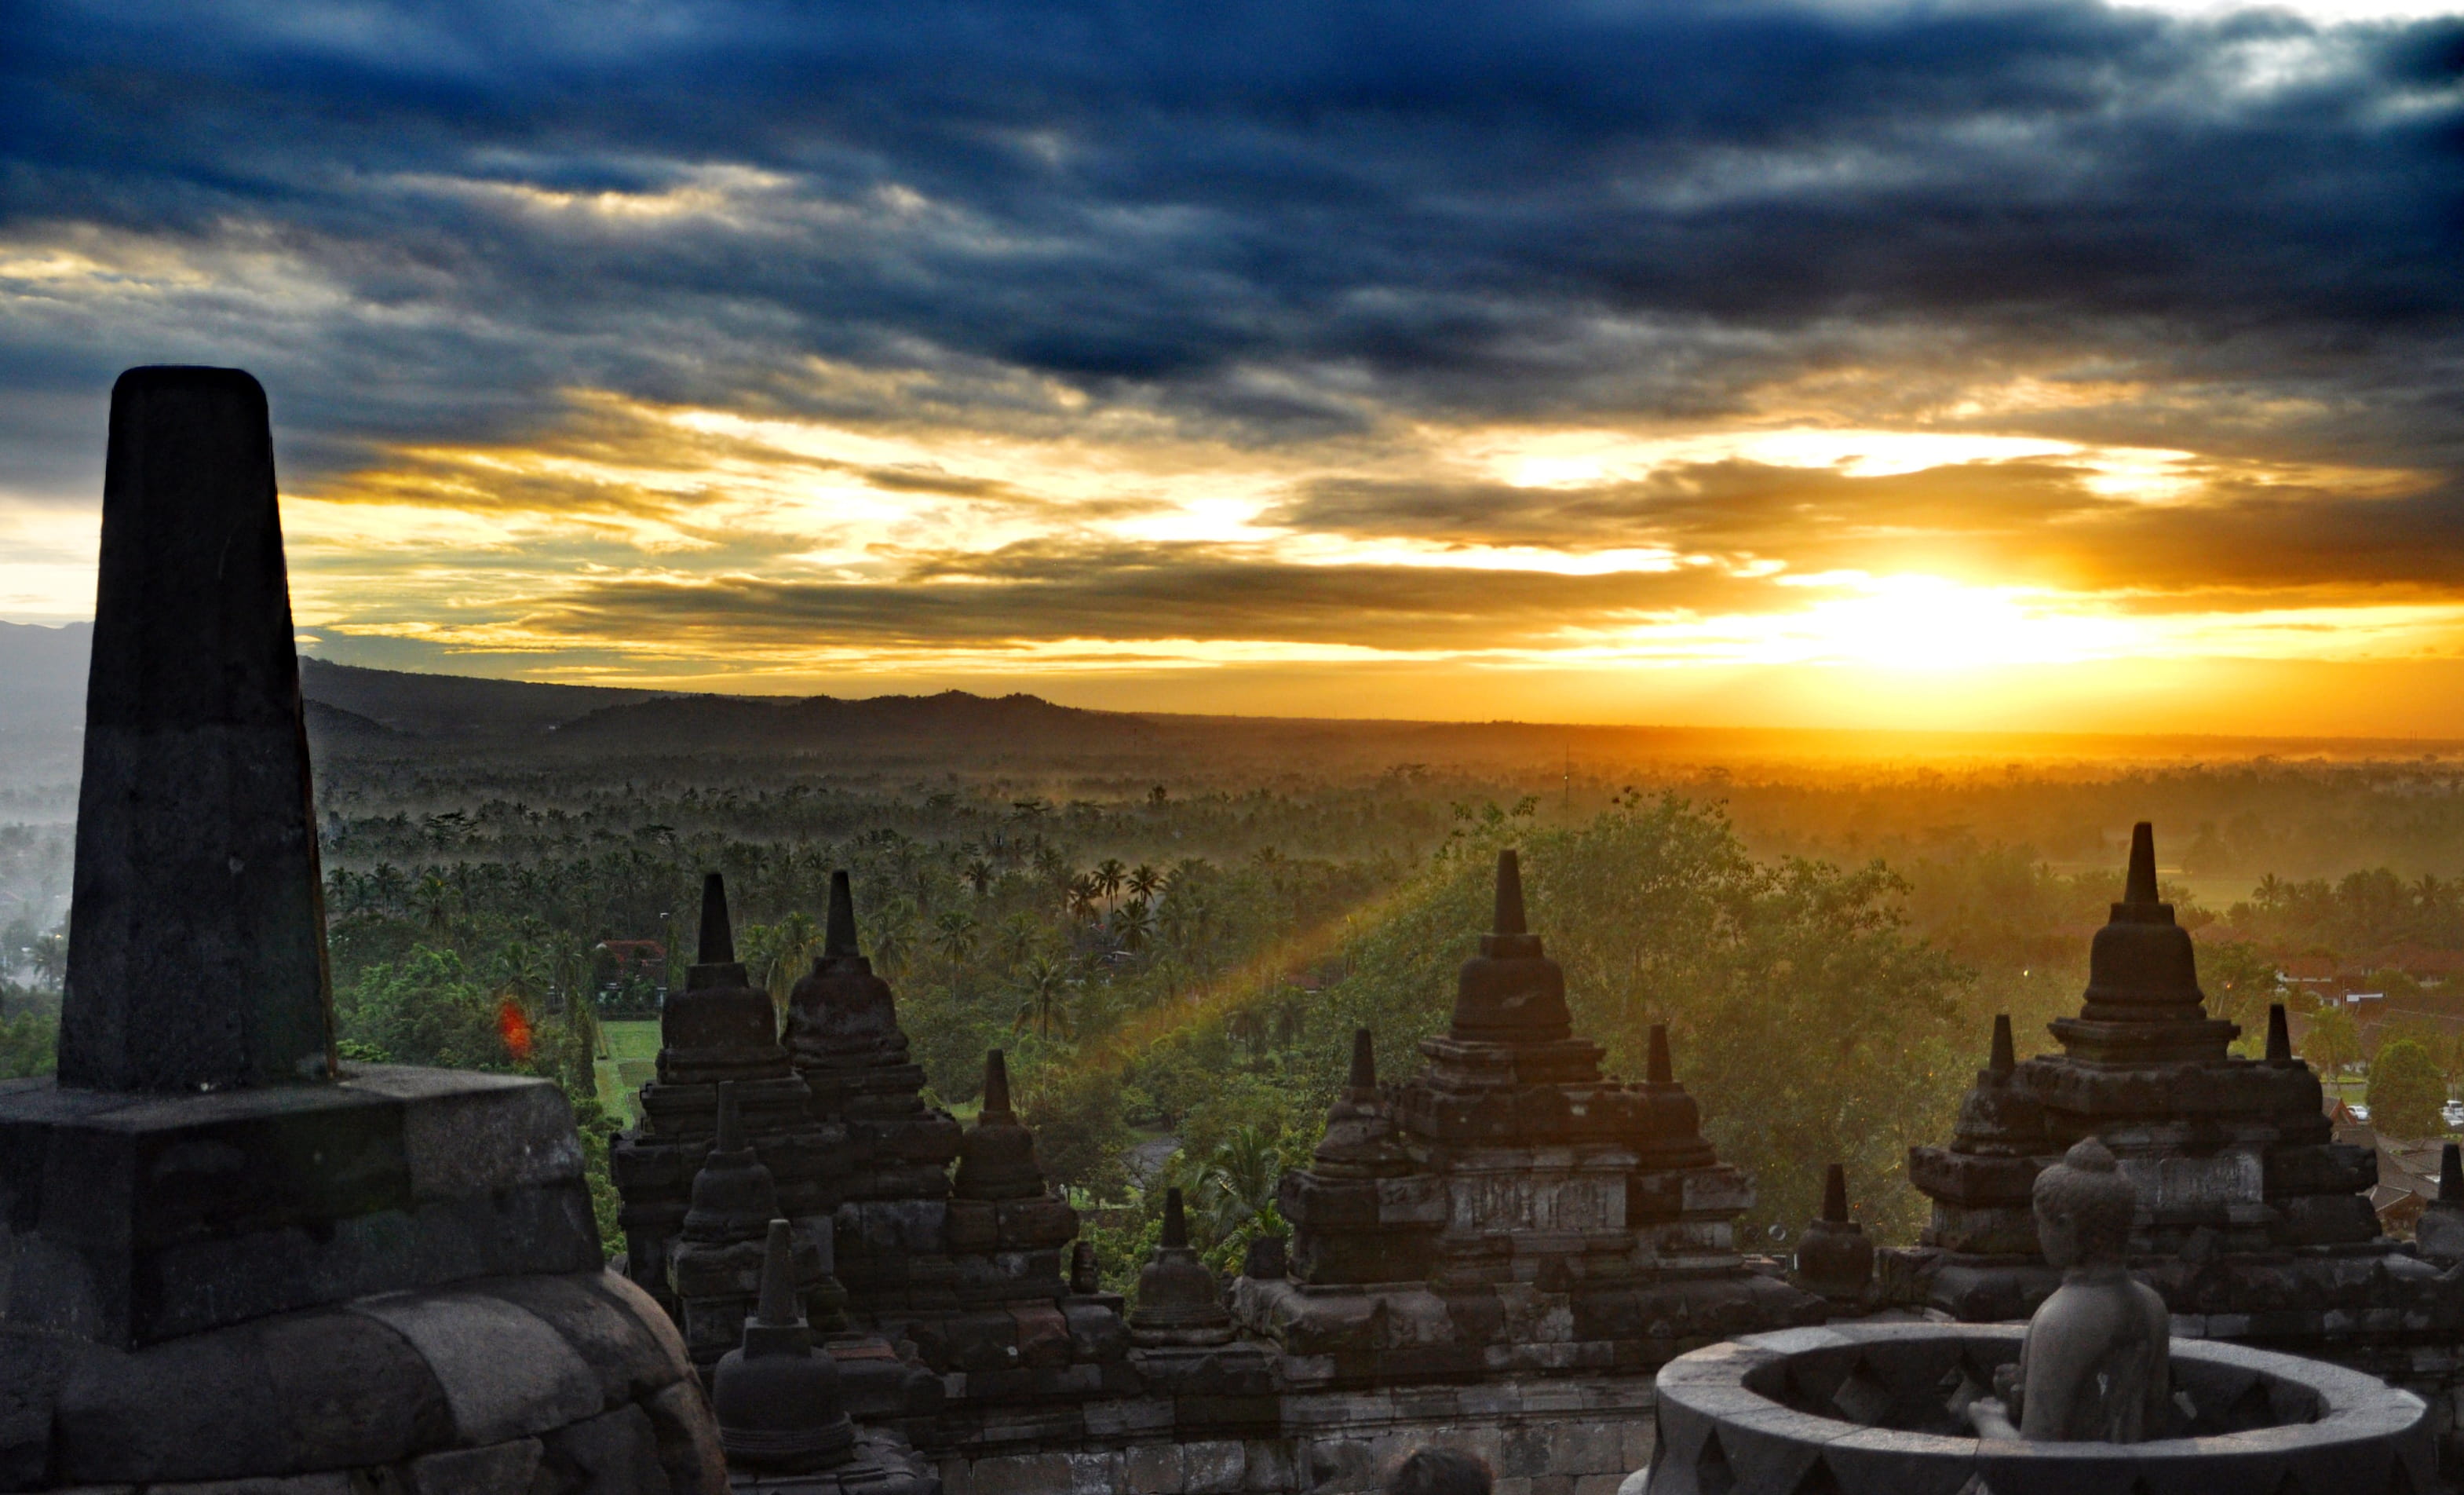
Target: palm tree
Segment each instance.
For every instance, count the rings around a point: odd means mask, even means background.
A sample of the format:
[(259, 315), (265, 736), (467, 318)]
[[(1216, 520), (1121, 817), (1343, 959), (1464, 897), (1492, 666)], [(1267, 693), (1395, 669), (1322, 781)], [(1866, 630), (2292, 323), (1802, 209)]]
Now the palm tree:
[(503, 945), (490, 962), (498, 998), (513, 997), (528, 1007), (547, 990), (547, 962), (538, 947), (516, 939)]
[(871, 959), (886, 973), (892, 973), (902, 966), (910, 948), (914, 907), (902, 899), (892, 907), (869, 937)]
[(1067, 889), (1068, 910), (1073, 915), (1083, 919), (1090, 919), (1094, 916), (1096, 901), (1100, 895), (1100, 886), (1091, 874), (1081, 873), (1071, 878)]
[(1111, 922), (1111, 934), (1122, 949), (1133, 951), (1143, 949), (1153, 936), (1155, 923), (1149, 906), (1144, 899), (1134, 897), (1113, 912)]
[(1093, 869), (1092, 876), (1098, 890), (1106, 901), (1108, 908), (1115, 905), (1128, 870), (1117, 858), (1107, 858)]
[(1137, 898), (1151, 902), (1166, 881), (1164, 874), (1150, 865), (1141, 863), (1127, 874), (1127, 886)]
[(982, 856), (978, 856), (966, 864), (961, 876), (970, 886), (979, 899), (986, 897), (998, 875), (992, 864)]
[(63, 935), (54, 933), (38, 935), (33, 943), (33, 964), (37, 982), (49, 990), (59, 990), (64, 980), (67, 942)]
[(1044, 932), (1042, 924), (1030, 913), (1023, 911), (1012, 914), (1002, 923), (996, 944), (1000, 954), (1012, 964), (1023, 961), (1041, 941)]
[(1163, 910), (1168, 935), (1177, 947), (1194, 950), (1204, 943), (1213, 918), (1211, 907), (1203, 898), (1191, 894), (1168, 902)]
[(451, 914), (451, 890), (446, 880), (437, 870), (430, 868), (421, 875), (412, 892), (412, 900), (429, 932), (440, 933), (448, 929)]
[(748, 936), (760, 928), (763, 936), (757, 947), (747, 938), (746, 953), (756, 957), (748, 961), (755, 981), (770, 994), (774, 1004), (783, 1008), (795, 985), (820, 950), (823, 933), (809, 914), (794, 910), (767, 928), (756, 926), (745, 931)]
[(1274, 1136), (1265, 1128), (1253, 1124), (1234, 1129), (1208, 1155), (1198, 1169), (1196, 1196), (1206, 1227), (1215, 1242), (1221, 1242), (1261, 1213), (1275, 1198), (1283, 1165)]
[(568, 939), (555, 946), (548, 961), (548, 976), (554, 989), (563, 995), (568, 1019), (586, 1038), (591, 1051), (596, 1057), (607, 1057), (605, 1040), (598, 1023), (595, 995), (591, 989), (592, 959), (588, 950), (577, 942)]
[(942, 914), (935, 920), (934, 941), (935, 949), (954, 965), (964, 962), (974, 952), (978, 929), (973, 918), (963, 911), (954, 910)]
[(1067, 1037), (1070, 1027), (1067, 1009), (1067, 989), (1069, 984), (1065, 968), (1047, 956), (1038, 955), (1020, 975), (1020, 990), (1024, 999), (1014, 1022), (1014, 1031), (1025, 1031), (1031, 1027), (1043, 1037), (1050, 1038), (1056, 1030)]

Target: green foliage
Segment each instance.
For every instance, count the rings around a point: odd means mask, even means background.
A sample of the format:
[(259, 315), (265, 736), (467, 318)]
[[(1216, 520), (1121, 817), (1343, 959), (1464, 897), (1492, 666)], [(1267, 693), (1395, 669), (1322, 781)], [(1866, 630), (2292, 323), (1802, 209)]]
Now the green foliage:
[[(586, 1003), (574, 1003), (564, 1021), (544, 1018), (520, 991), (532, 976), (525, 955), (499, 960), (499, 984), (494, 993), (474, 981), (458, 953), (416, 944), (401, 962), (371, 965), (337, 996), (340, 1053), (346, 1063), (395, 1063), (531, 1074), (556, 1082), (573, 1108), (593, 1209), (604, 1248), (612, 1255), (624, 1244), (607, 1156), (614, 1125), (597, 1095), (594, 1022)], [(531, 1036), (529, 1053), (517, 1057), (500, 1024), (500, 1012), (509, 1000), (520, 1013)]]
[(2262, 878), (2248, 901), (2232, 906), (2228, 921), (2275, 948), (2289, 951), (2321, 949), (2357, 956), (2409, 942), (2442, 949), (2464, 949), (2464, 882), (2427, 874), (2408, 880), (2387, 867), (2349, 872), (2332, 882), (2324, 878), (2290, 882), (2272, 875)]
[(452, 950), (416, 946), (402, 962), (372, 965), (349, 987), (336, 994), (342, 1037), (375, 1046), (394, 1063), (459, 1068), (502, 1069), (513, 1062), (498, 1027), (498, 1003), (471, 978), (460, 956)]
[(14, 1079), (52, 1073), (55, 1069), (57, 1034), (57, 1018), (48, 1013), (30, 1011), (0, 1021), (0, 1078)]
[[(2314, 949), (2387, 966), (2407, 944), (2464, 949), (2464, 802), (2452, 769), (2422, 765), (2246, 764), (2194, 769), (2011, 768), (1583, 766), (1539, 800), (1528, 770), (1302, 760), (1279, 748), (1273, 760), (1157, 786), (1154, 767), (999, 768), (974, 781), (917, 763), (852, 770), (839, 760), (540, 760), (521, 755), (319, 756), (333, 968), (346, 1060), (462, 1065), (550, 1074), (573, 1097), (604, 1225), (605, 1131), (587, 1060), (591, 1010), (655, 1016), (658, 986), (691, 949), (701, 874), (727, 873), (742, 959), (779, 1000), (810, 962), (832, 867), (851, 870), (867, 950), (897, 987), (902, 1020), (935, 1097), (961, 1104), (978, 1093), (986, 1048), (1002, 1046), (1050, 1176), (1087, 1190), (1112, 1285), (1134, 1278), (1161, 1201), (1131, 1188), (1118, 1158), (1142, 1136), (1172, 1136), (1201, 1244), (1221, 1266), (1273, 1221), (1260, 1159), (1289, 1167), (1314, 1143), (1356, 1022), (1374, 1027), (1389, 1080), (1418, 1069), (1417, 1041), (1445, 1025), (1456, 970), (1488, 922), (1490, 856), (1502, 844), (1523, 846), (1534, 925), (1566, 966), (1578, 1026), (1632, 1076), (1651, 1021), (1672, 1024), (1678, 1064), (1726, 1157), (1750, 1170), (1763, 1198), (1749, 1224), (1801, 1226), (1825, 1160), (1845, 1160), (1868, 1226), (1906, 1240), (1921, 1211), (1901, 1181), (1905, 1143), (1941, 1141), (1994, 1012), (2012, 1015), (2025, 1052), (2079, 1003), (2090, 929), (2120, 890), (2120, 826), (2152, 817), (2163, 851), (2204, 877), (2269, 875), (2201, 940), (2199, 975), (2215, 1009), (2260, 1042), (2277, 957)], [(48, 1067), (61, 956), (71, 843), (62, 827), (0, 826), (0, 888), (28, 911), (0, 932), (1, 1003), (0, 1069)], [(2365, 1045), (2341, 1009), (2309, 1023), (2302, 1049), (2326, 1069), (2359, 1062)], [(526, 1066), (505, 1051), (495, 1016), (509, 994), (531, 1015), (539, 1044)], [(2437, 1064), (2464, 1072), (2464, 1048), (2389, 1017), (2381, 1042), (2418, 1038)], [(620, 972), (604, 940), (661, 940), (672, 957)], [(2399, 975), (2371, 978), (2397, 1001), (2453, 1008), (2457, 985), (2415, 993)], [(1631, 771), (1727, 813), (1610, 790)], [(2168, 884), (2186, 925), (2213, 917)]]
[(1311, 1141), (1288, 1126), (1253, 1122), (1240, 1123), (1201, 1152), (1179, 1154), (1164, 1176), (1163, 1184), (1182, 1187), (1193, 1242), (1209, 1266), (1224, 1276), (1238, 1275), (1252, 1239), (1290, 1233), (1275, 1203), (1280, 1179), (1287, 1169), (1307, 1166)]
[(2338, 1005), (2322, 1009), (2312, 1015), (2300, 1043), (2300, 1056), (2329, 1080), (2340, 1076), (2345, 1067), (2359, 1061), (2362, 1057), (2358, 1028), (2348, 1009)]
[[(1708, 1136), (1755, 1179), (1761, 1201), (1748, 1222), (1797, 1228), (1817, 1209), (1823, 1166), (1841, 1160), (1859, 1183), (1860, 1216), (1901, 1240), (1912, 1238), (1924, 1202), (1904, 1183), (1904, 1149), (1947, 1135), (1955, 1098), (1968, 1080), (1983, 1020), (1955, 1000), (1964, 970), (1943, 952), (1908, 935), (1897, 904), (1906, 885), (1879, 864), (1848, 871), (1808, 860), (1754, 861), (1719, 811), (1670, 798), (1627, 797), (1586, 826), (1523, 836), (1523, 868), (1532, 925), (1566, 970), (1577, 1028), (1607, 1046), (1611, 1068), (1639, 1074), (1650, 1023), (1669, 1023), (1680, 1075), (1702, 1104)], [(1365, 1024), (1376, 1029), (1381, 1073), (1397, 1073), (1417, 1039), (1444, 1025), (1450, 1009), (1453, 970), (1487, 924), (1492, 847), (1514, 831), (1510, 819), (1475, 827), (1385, 918), (1348, 951), (1353, 974), (1326, 996), (1324, 1030)], [(1322, 1031), (1323, 1053), (1337, 1053), (1335, 1031)]]
[(2245, 939), (2202, 943), (2196, 954), (2198, 976), (2211, 1016), (2235, 1022), (2243, 1030), (2236, 1046), (2248, 1054), (2256, 1055), (2265, 1042), (2268, 1006), (2277, 999), (2277, 961), (2257, 945)]
[(1081, 1238), (1094, 1248), (1101, 1286), (1134, 1301), (1138, 1275), (1159, 1243), (1163, 1195), (1159, 1189), (1150, 1195), (1136, 1195), (1125, 1205), (1089, 1211), (1082, 1216)]
[(2383, 1044), (2372, 1063), (2367, 1093), (2371, 1127), (2386, 1136), (2409, 1139), (2433, 1135), (2445, 1131), (2440, 1111), (2447, 1098), (2447, 1088), (2438, 1065), (2420, 1043), (2408, 1038)]
[(1114, 1077), (1093, 1070), (1071, 1070), (1030, 1064), (1020, 1066), (1038, 1073), (1017, 1103), (1020, 1119), (1035, 1132), (1037, 1155), (1049, 1178), (1088, 1189), (1101, 1198), (1120, 1191), (1126, 1181), (1118, 1160), (1133, 1139), (1124, 1112), (1122, 1090)]

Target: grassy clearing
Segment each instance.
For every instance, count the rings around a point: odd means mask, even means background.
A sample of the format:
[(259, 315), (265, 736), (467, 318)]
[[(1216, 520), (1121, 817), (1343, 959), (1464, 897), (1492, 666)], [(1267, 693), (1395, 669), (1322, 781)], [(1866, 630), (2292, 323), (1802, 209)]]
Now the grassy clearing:
[(653, 1065), (660, 1046), (660, 1023), (655, 1020), (603, 1022), (600, 1025), (608, 1051), (596, 1062), (595, 1070), (600, 1099), (611, 1115), (622, 1115), (629, 1125), (640, 1121), (637, 1095), (640, 1080), (627, 1084), (621, 1067), (627, 1061)]

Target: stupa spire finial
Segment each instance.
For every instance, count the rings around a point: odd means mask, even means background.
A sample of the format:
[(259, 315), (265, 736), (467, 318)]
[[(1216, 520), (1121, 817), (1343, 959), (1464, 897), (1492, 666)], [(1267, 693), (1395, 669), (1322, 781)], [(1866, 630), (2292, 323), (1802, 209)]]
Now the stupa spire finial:
[(2289, 1030), (2289, 1022), (2285, 1005), (2279, 1002), (2270, 1004), (2265, 1058), (2271, 1062), (2290, 1063), (2294, 1058)]
[(763, 1327), (793, 1328), (804, 1323), (794, 1283), (791, 1225), (787, 1220), (774, 1219), (768, 1223), (756, 1319)]
[(1825, 1221), (1840, 1224), (1849, 1222), (1844, 1169), (1842, 1164), (1835, 1162), (1828, 1165), (1821, 1217)]
[(999, 1048), (987, 1050), (980, 1112), (985, 1115), (1010, 1116), (1013, 1112), (1004, 1051)]
[(1188, 1233), (1182, 1191), (1177, 1187), (1168, 1190), (1159, 1242), (1160, 1247), (1167, 1249), (1186, 1248), (1188, 1244)]
[(2160, 901), (2157, 879), (2151, 823), (2140, 822), (2134, 825), (2123, 903), (2153, 904)]
[(2445, 1203), (2464, 1203), (2464, 1151), (2457, 1143), (2450, 1142), (2443, 1145), (2437, 1199)]
[(1502, 935), (1524, 935), (1528, 931), (1517, 850), (1507, 847), (1499, 852), (1496, 878), (1493, 933)]
[(1673, 1066), (1666, 1023), (1655, 1023), (1650, 1027), (1646, 1073), (1646, 1082), (1655, 1085), (1673, 1085)]
[(1989, 1061), (1989, 1070), (1997, 1075), (2007, 1075), (2015, 1068), (2015, 1048), (2011, 1021), (2008, 1014), (1997, 1014), (1994, 1021)]
[(851, 958), (858, 955), (857, 933), (848, 873), (844, 868), (832, 871), (827, 910), (823, 959)]
[(1357, 1027), (1354, 1033), (1346, 1089), (1357, 1096), (1375, 1091), (1376, 1086), (1375, 1047), (1373, 1031), (1366, 1027)]
[(696, 963), (706, 965), (730, 964), (736, 960), (732, 928), (722, 874), (714, 871), (706, 874), (703, 887)]

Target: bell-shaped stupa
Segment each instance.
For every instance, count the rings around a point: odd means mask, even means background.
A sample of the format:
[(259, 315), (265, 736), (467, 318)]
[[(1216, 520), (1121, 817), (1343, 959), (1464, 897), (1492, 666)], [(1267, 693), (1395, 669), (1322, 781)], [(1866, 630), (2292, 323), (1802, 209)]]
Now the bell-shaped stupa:
[[(794, 1071), (779, 1040), (776, 1007), (737, 958), (730, 911), (722, 876), (713, 871), (704, 878), (696, 960), (688, 970), (683, 991), (671, 993), (663, 1004), (656, 1079), (638, 1092), (643, 1121), (616, 1140), (610, 1151), (610, 1172), (623, 1198), (618, 1220), (627, 1233), (628, 1276), (677, 1312), (671, 1291), (671, 1261), (694, 1177), (702, 1167), (716, 1130), (717, 1086), (732, 1085), (747, 1142), (774, 1181), (776, 1207), (812, 1246), (825, 1252), (846, 1155), (842, 1137), (813, 1117), (810, 1091)], [(826, 1313), (826, 1305), (809, 1304), (808, 1311)]]
[(1330, 1110), (1327, 1135), (1309, 1168), (1285, 1175), (1277, 1202), (1293, 1228), (1287, 1277), (1243, 1277), (1234, 1291), (1243, 1325), (1276, 1341), (1310, 1384), (1370, 1384), (1408, 1364), (1416, 1376), (1544, 1373), (1572, 1364), (1643, 1363), (1690, 1340), (1811, 1321), (1825, 1312), (1822, 1301), (1751, 1268), (1736, 1246), (1733, 1221), (1753, 1200), (1749, 1183), (1701, 1137), (1698, 1106), (1676, 1079), (1665, 1028), (1652, 1030), (1646, 1081), (1633, 1086), (1601, 1077), (1599, 1046), (1572, 1033), (1562, 971), (1528, 928), (1519, 857), (1509, 848), (1497, 859), (1494, 927), (1462, 968), (1448, 1031), (1419, 1043), (1426, 1069), (1397, 1086), (1377, 1085), (1370, 1035), (1355, 1033), (1349, 1080)]
[(2152, 826), (2133, 827), (2123, 894), (2091, 946), (2088, 982), (2079, 1013), (2050, 1024), (2064, 1052), (2018, 1060), (2007, 1018), (1996, 1020), (1988, 1063), (1964, 1099), (1948, 1145), (1910, 1150), (1910, 1180), (1934, 1202), (1920, 1246), (1882, 1253), (1882, 1289), (1888, 1297), (1969, 1319), (2025, 1318), (2059, 1282), (2039, 1252), (2030, 1198), (2035, 1175), (2085, 1137), (2100, 1138), (2139, 1191), (2143, 1208), (2131, 1233), (2131, 1265), (2182, 1315), (2218, 1315), (2228, 1325), (2263, 1312), (2274, 1342), (2292, 1342), (2389, 1311), (2402, 1318), (2411, 1278), (2430, 1270), (2383, 1236), (2367, 1195), (2377, 1176), (2373, 1151), (2334, 1142), (2317, 1075), (2293, 1056), (2281, 1010), (2271, 1012), (2264, 1058), (2232, 1057), (2236, 1024), (2210, 1016), (2197, 978), (2194, 943), (2159, 892)]
[(1221, 1285), (1190, 1244), (1182, 1190), (1174, 1187), (1168, 1191), (1158, 1245), (1138, 1279), (1137, 1305), (1128, 1319), (1133, 1340), (1142, 1348), (1221, 1346), (1234, 1339), (1233, 1322), (1221, 1300)]
[[(689, 1205), (670, 1258), (670, 1298), (676, 1304), (689, 1352), (698, 1366), (712, 1367), (737, 1343), (745, 1317), (763, 1289), (764, 1255), (770, 1222), (781, 1214), (776, 1180), (750, 1142), (741, 1118), (736, 1081), (717, 1085), (717, 1127), (714, 1140), (693, 1180)], [(839, 1295), (829, 1283), (829, 1239), (801, 1230), (793, 1236), (792, 1279), (800, 1299), (814, 1294), (834, 1305)]]

